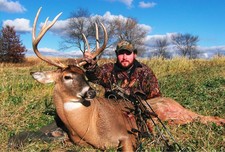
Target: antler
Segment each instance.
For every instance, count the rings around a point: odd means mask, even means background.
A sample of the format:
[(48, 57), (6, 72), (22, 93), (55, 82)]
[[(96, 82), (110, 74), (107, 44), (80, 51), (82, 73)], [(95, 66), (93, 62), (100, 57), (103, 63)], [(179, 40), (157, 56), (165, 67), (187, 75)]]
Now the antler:
[[(101, 22), (100, 25), (102, 26), (104, 34), (104, 41), (101, 47), (99, 49), (99, 40), (98, 31), (98, 27), (97, 23), (95, 23), (96, 33), (96, 51), (90, 54), (92, 54), (92, 59), (93, 59), (99, 55), (99, 54), (103, 52), (106, 47), (108, 41), (108, 37), (107, 32), (105, 27)], [(86, 50), (90, 52), (90, 47), (88, 42), (86, 36), (82, 33), (83, 38), (85, 42), (85, 46), (86, 44), (88, 49)], [(86, 64), (88, 62), (84, 61), (80, 61), (82, 62), (78, 63), (78, 66), (82, 66)]]
[(41, 55), (37, 47), (38, 45), (38, 44), (47, 31), (53, 26), (59, 17), (62, 13), (59, 13), (49, 25), (47, 25), (48, 19), (48, 17), (45, 21), (45, 22), (40, 31), (38, 37), (36, 37), (36, 25), (41, 9), (41, 7), (40, 7), (36, 15), (33, 26), (32, 33), (32, 41), (33, 49), (36, 55), (42, 60), (50, 64), (60, 68), (66, 68), (67, 66), (61, 63), (56, 62), (48, 59)]

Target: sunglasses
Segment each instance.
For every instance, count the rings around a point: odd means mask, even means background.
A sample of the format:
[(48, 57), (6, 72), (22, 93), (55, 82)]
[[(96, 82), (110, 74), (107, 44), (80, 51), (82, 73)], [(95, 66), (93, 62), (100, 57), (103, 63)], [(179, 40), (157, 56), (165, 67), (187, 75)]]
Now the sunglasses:
[(133, 53), (127, 50), (122, 50), (118, 52), (118, 55), (120, 55), (124, 54), (129, 55)]

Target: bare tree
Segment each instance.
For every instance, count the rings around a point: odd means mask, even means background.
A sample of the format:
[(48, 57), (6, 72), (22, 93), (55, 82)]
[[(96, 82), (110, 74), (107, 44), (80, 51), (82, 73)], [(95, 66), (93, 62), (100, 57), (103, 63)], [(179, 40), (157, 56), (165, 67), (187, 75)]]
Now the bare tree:
[(25, 58), (25, 52), (27, 51), (25, 47), (20, 40), (20, 38), (18, 34), (17, 36), (15, 31), (14, 28), (15, 27), (11, 27), (7, 25), (7, 26), (2, 29), (1, 31), (0, 40), (1, 38), (0, 49), (0, 62), (12, 62), (14, 63), (23, 62)]
[(141, 54), (145, 52), (146, 51), (144, 45), (144, 39), (145, 39), (148, 32), (148, 31), (141, 27), (138, 23), (136, 19), (129, 17), (131, 18), (122, 19), (118, 17), (113, 20), (112, 23), (115, 27), (115, 35), (116, 39), (115, 41), (116, 43), (121, 40), (125, 40), (129, 41), (133, 44), (134, 44), (137, 49), (138, 49), (138, 53)]
[(194, 36), (190, 34), (185, 34), (177, 33), (179, 34), (172, 35), (171, 40), (172, 38), (172, 42), (178, 50), (180, 54), (180, 55), (190, 58), (188, 59), (196, 58), (197, 58), (197, 57), (200, 53), (197, 49), (197, 43), (199, 40), (198, 36)]
[(94, 22), (91, 18), (89, 11), (85, 9), (81, 8), (78, 9), (78, 10), (71, 13), (70, 16), (68, 26), (66, 31), (67, 35), (63, 37), (63, 43), (61, 44), (61, 48), (64, 49), (72, 48), (73, 47), (78, 48), (83, 54), (86, 49), (87, 49), (83, 42), (82, 32), (84, 34), (85, 34), (89, 41), (89, 44), (92, 45), (93, 43), (93, 41), (92, 41), (95, 34), (95, 30), (92, 29), (96, 28), (94, 26)]
[(159, 38), (155, 40), (154, 49), (155, 47), (154, 53), (153, 51), (153, 56), (156, 56), (164, 58), (170, 58), (170, 55), (167, 51), (167, 50), (169, 43), (167, 37), (163, 37), (165, 38)]
[[(146, 36), (148, 31), (147, 31), (141, 27), (135, 19), (131, 18), (124, 18), (116, 17), (112, 20), (104, 18), (99, 16), (95, 17), (91, 16), (87, 9), (86, 10), (81, 8), (76, 11), (71, 13), (71, 15), (69, 20), (69, 24), (67, 28), (68, 29), (67, 33), (67, 37), (64, 37), (64, 42), (62, 48), (66, 48), (75, 47), (81, 49), (79, 50), (83, 52), (83, 54), (86, 49), (84, 44), (83, 43), (82, 33), (84, 33), (86, 36), (90, 44), (91, 48), (95, 49), (94, 48), (96, 40), (95, 37), (95, 27), (94, 23), (99, 23), (100, 22), (104, 24), (107, 30), (109, 40), (106, 49), (110, 48), (110, 50), (103, 52), (107, 55), (111, 54), (112, 50), (114, 50), (116, 43), (121, 40), (127, 40), (135, 44), (135, 47), (138, 47), (139, 53), (144, 51), (143, 50), (143, 41)], [(102, 40), (103, 34), (103, 32), (101, 28), (99, 28), (99, 39)], [(100, 44), (102, 43), (100, 40)]]
[(215, 52), (214, 57), (221, 57), (225, 56), (223, 52), (223, 50), (217, 49), (216, 50), (216, 54)]
[[(86, 49), (86, 45), (84, 45), (82, 34), (84, 34), (88, 40), (88, 42), (91, 48), (94, 49), (95, 49), (96, 40), (95, 33), (95, 23), (99, 24), (99, 22), (105, 22), (99, 17), (92, 18), (94, 17), (92, 17), (87, 9), (79, 8), (79, 9), (71, 13), (69, 20), (69, 22), (66, 33), (67, 33), (66, 37), (63, 38), (64, 40), (62, 44), (61, 45), (62, 49), (67, 49), (73, 47), (78, 48), (83, 54), (87, 48)], [(103, 31), (101, 28), (98, 28), (99, 32), (99, 40), (98, 40), (100, 44), (104, 42), (101, 41), (105, 38), (102, 37), (104, 36)], [(107, 29), (108, 33), (108, 37), (110, 37), (114, 33), (110, 32), (114, 30), (109, 30), (109, 26), (105, 25)], [(100, 59), (101, 55), (101, 53), (99, 56)], [(108, 44), (107, 47), (109, 47)]]

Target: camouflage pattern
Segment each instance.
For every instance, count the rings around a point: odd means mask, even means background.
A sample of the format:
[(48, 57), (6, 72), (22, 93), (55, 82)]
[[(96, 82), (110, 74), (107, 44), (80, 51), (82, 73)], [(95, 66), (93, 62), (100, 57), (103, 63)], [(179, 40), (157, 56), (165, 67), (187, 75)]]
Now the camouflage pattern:
[(124, 91), (127, 95), (131, 95), (135, 94), (139, 96), (143, 99), (150, 99), (152, 98), (161, 96), (161, 94), (159, 88), (157, 79), (154, 73), (153, 72), (147, 65), (140, 63), (136, 60), (135, 59), (134, 65), (133, 67), (125, 71), (124, 70), (119, 68), (116, 63), (107, 63), (100, 67), (97, 64), (93, 69), (92, 65), (91, 68), (87, 68), (86, 75), (89, 80), (90, 81), (98, 84), (103, 86), (105, 89), (105, 94), (107, 98), (109, 94), (110, 94), (118, 89), (118, 87), (123, 89)]
[(137, 51), (132, 44), (127, 41), (123, 41), (125, 40), (122, 41), (117, 44), (116, 51), (116, 53), (118, 53), (122, 50), (127, 50), (131, 52), (137, 53)]

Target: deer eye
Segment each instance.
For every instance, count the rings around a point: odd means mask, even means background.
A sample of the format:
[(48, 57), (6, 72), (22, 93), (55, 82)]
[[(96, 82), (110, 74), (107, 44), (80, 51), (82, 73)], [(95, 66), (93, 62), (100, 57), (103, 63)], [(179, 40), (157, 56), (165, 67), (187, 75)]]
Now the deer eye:
[(65, 78), (63, 79), (68, 80), (73, 78), (69, 75), (67, 75), (63, 77)]

